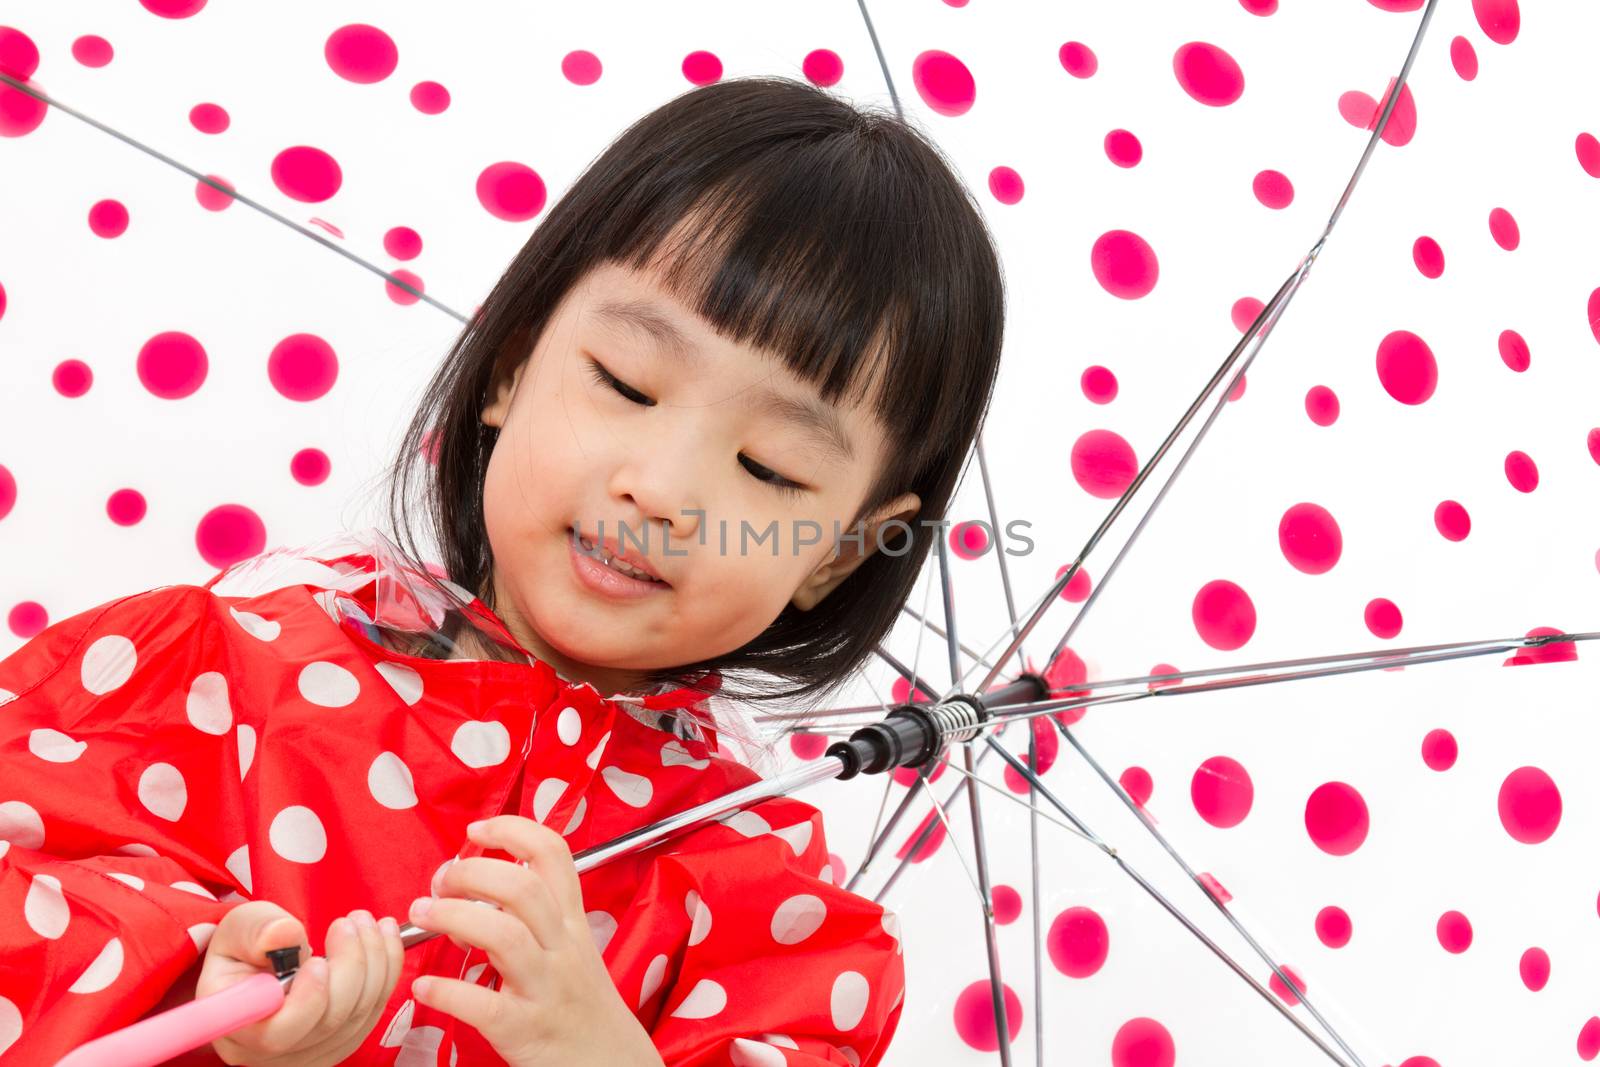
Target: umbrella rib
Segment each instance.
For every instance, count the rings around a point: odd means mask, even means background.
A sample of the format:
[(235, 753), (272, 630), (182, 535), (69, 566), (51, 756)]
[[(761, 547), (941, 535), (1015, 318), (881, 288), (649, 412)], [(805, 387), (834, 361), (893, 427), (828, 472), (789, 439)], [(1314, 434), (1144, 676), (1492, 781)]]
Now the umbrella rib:
[(1056, 728), (1162, 847), (1216, 906), (1226, 919), (1273, 972), (1300, 1001), (1328, 1035), (1358, 1067), (1364, 1067), (1363, 1062), (1349, 1044), (1313, 1004), (1300, 984), (1294, 981), (1219, 897), (1209, 889), (1191, 866), (1157, 827), (1150, 817), (1088, 751), (1065, 724), (1055, 719)]
[[(992, 903), (992, 890), (987, 858), (987, 845), (983, 824), (979, 790), (968, 788), (967, 794), (972, 825), (974, 860), (977, 872), (985, 937), (998, 1052), (1002, 1067), (1011, 1067), (1010, 1046), (1011, 1036), (1001, 974), (997, 932)], [(947, 545), (942, 530), (936, 541), (952, 690), (959, 686), (961, 674), (960, 655), (955, 617), (954, 592)], [(963, 758), (967, 770), (975, 773), (976, 766), (970, 744), (963, 744)], [(931, 790), (924, 779), (923, 784), (932, 799)]]
[[(1038, 902), (1041, 898), (1039, 851), (1039, 812), (1036, 792), (1030, 782), (1029, 797), (1030, 916), (1032, 931), (1032, 955), (1034, 986), (1035, 1063), (1043, 1065), (1044, 1061), (1043, 1025), (1042, 916)], [(987, 463), (982, 432), (976, 438), (976, 449), (982, 486), (995, 542), (995, 552), (1008, 614), (1014, 633), (1018, 617), (1003, 546), (998, 538), (1001, 525)], [(1029, 725), (1028, 732), (1028, 763), (1035, 768), (1039, 766), (1036, 731)], [(1026, 671), (1027, 659), (1024, 650), (1019, 647), (1017, 653), (1019, 666)]]
[(1387, 124), (1406, 81), (1438, 0), (1428, 0), (1405, 60), (1359, 160), (1317, 241), (1259, 314), (1160, 446), (1110, 511), (1069, 568), (1056, 580), (1045, 600), (1034, 612), (978, 688), (987, 688), (1011, 654), (1037, 624), (1057, 594), (1078, 571), (1083, 562), (1191, 420), (1210, 393), (1248, 346), (1250, 351), (1193, 440), (1124, 545), (1052, 651), (1050, 661), (1059, 655), (1109, 580), (1214, 423), (1237, 382), (1249, 368), (1265, 340), (1306, 277), (1347, 204)]
[(468, 323), (468, 318), (400, 278), (238, 191), (201, 173), (156, 149), (8, 75), (0, 72), (0, 81), (69, 115), (182, 172), (200, 182), (240, 202), (381, 277), (389, 284), (401, 289), (464, 324)]

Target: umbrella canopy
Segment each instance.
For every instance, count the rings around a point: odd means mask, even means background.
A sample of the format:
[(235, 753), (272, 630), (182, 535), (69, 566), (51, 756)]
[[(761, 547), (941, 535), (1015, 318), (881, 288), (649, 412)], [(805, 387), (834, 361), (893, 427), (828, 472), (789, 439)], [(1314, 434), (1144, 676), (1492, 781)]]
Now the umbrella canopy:
[[(62, 5), (14, 5), (0, 68), (77, 113), (0, 87), (7, 207), (0, 214), (0, 336), (10, 402), (0, 431), (0, 532), (5, 560), (60, 560), (63, 528), (73, 530), (73, 566), (4, 568), (10, 639), (127, 589), (188, 578), (376, 516), (364, 495), (402, 425), (415, 390), (547, 204), (626, 123), (693, 82), (780, 72), (901, 110), (944, 148), (982, 202), (1008, 277), (1008, 348), (979, 462), (949, 514), (956, 533), (847, 704), (873, 706), (905, 697), (908, 668), (930, 693), (951, 687), (948, 642), (912, 612), (986, 656), (954, 655), (966, 688), (1019, 666), (999, 659), (1015, 617), (1024, 618), (1094, 538), (1079, 575), (1051, 603), (1020, 648), (1061, 691), (1107, 680), (1225, 669), (1212, 679), (1214, 692), (1177, 692), (1205, 680), (1090, 691), (1163, 694), (1007, 727), (999, 741), (1019, 757), (1033, 738), (1043, 783), (1074, 816), (1147, 881), (1048, 819), (1030, 820), (1026, 781), (991, 750), (977, 771), (985, 847), (975, 845), (969, 802), (882, 896), (902, 916), (909, 988), (899, 1036), (885, 1063), (992, 1063), (997, 1055), (991, 962), (998, 957), (1015, 1063), (1566, 1063), (1600, 1049), (1592, 962), (1600, 874), (1586, 848), (1595, 820), (1585, 646), (1508, 647), (1526, 636), (1600, 630), (1600, 297), (1585, 220), (1600, 165), (1586, 46), (1600, 19), (1580, 4), (1523, 23), (1515, 0), (986, 5), (485, 5), (445, 22), (435, 6), (392, 5), (377, 25), (353, 24), (313, 4), (250, 20), (241, 7), (146, 0), (97, 12), (93, 23)], [(828, 782), (805, 797), (823, 807), (847, 878), (908, 788), (920, 794), (856, 889), (877, 894), (909, 832), (929, 823), (927, 789)], [(1251, 664), (1502, 639), (1504, 651), (1387, 669), (1222, 688), (1219, 680), (1278, 672)], [(1268, 959), (1302, 984), (1306, 1004), (1276, 978), (1278, 1012), (1251, 987), (1274, 979)], [(969, 766), (956, 754), (931, 788), (943, 800)], [(1426, 16), (1404, 91), (1384, 105)], [(1293, 304), (1258, 314), (1291, 275)]]

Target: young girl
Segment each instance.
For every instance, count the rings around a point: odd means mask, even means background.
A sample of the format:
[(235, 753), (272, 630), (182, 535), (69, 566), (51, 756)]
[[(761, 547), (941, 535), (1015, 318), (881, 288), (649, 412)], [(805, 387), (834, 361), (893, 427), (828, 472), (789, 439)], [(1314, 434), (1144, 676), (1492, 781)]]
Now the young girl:
[[(268, 967), (268, 950), (300, 945), (303, 964), (280, 1011), (190, 1056), (189, 1062), (272, 1064), (878, 1064), (902, 1012), (904, 969), (893, 916), (836, 885), (817, 810), (781, 797), (577, 876), (570, 855), (758, 779), (735, 749), (736, 706), (782, 697), (822, 707), (887, 634), (925, 559), (989, 400), (1001, 347), (1003, 300), (998, 258), (971, 197), (936, 151), (910, 127), (799, 82), (752, 77), (690, 90), (637, 122), (588, 168), (527, 241), (431, 382), (392, 471), (390, 504), (406, 550), (374, 530), (242, 562), (209, 580), (127, 596), (52, 625), (0, 665), (0, 1043), (5, 1063), (44, 1064), (95, 1036)], [(415, 466), (443, 564), (437, 577), (422, 567), (407, 522)], [(446, 934), (402, 952), (396, 919)]]

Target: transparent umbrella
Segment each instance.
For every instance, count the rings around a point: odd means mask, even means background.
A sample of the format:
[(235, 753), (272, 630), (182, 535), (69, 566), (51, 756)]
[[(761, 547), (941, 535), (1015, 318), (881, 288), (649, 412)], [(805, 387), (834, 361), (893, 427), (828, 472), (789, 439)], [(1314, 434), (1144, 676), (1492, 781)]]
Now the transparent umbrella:
[[(42, 3), (17, 9), (46, 56), (74, 54), (1, 99), (18, 205), (87, 205), (97, 241), (121, 226), (105, 176), (137, 207), (120, 262), (95, 246), (39, 293), (104, 292), (104, 346), (128, 349), (172, 328), (147, 309), (183, 307), (184, 336), (212, 338), (216, 359), (361, 324), (364, 353), (333, 360), (345, 388), (273, 379), (287, 414), (240, 429), (247, 385), (135, 447), (176, 484), (223, 485), (282, 466), (288, 442), (321, 427), (398, 423), (407, 397), (566, 173), (673, 84), (778, 68), (896, 108), (929, 129), (987, 203), (1007, 271), (1010, 346), (985, 435), (949, 519), (956, 524), (892, 636), (841, 707), (764, 721), (793, 742), (795, 782), (831, 742), (904, 702), (945, 710), (1007, 688), (984, 727), (917, 771), (812, 784), (847, 882), (901, 914), (910, 985), (890, 1062), (1458, 1064), (1592, 1059), (1600, 1042), (1591, 995), (1595, 896), (1581, 642), (1593, 638), (1600, 521), (1596, 277), (1582, 221), (1600, 171), (1600, 144), (1583, 128), (1595, 15), (1573, 5), (1523, 26), (1514, 1), (1278, 6), (1274, 0), (1128, 5), (696, 8), (686, 12), (601, 4), (538, 14), (498, 4), (446, 22), (422, 7), (389, 10), (377, 35), (300, 4), (257, 24), (238, 9), (152, 3), (103, 13), (103, 29)], [(326, 503), (306, 498), (323, 450), (306, 448), (246, 506), (210, 501), (214, 556), (220, 529), (321, 530)], [(47, 214), (16, 210), (6, 223), (36, 265), (62, 260)], [(46, 351), (45, 298), (13, 301), (21, 339)], [(492, 144), (533, 99), (544, 105), (538, 161), (526, 136)], [(383, 455), (350, 432), (328, 487)], [(32, 462), (22, 491), (81, 461), (65, 450)], [(47, 433), (48, 412), (22, 404), (15, 433)], [(239, 316), (238, 288), (285, 294)], [(173, 365), (196, 366), (191, 349), (162, 333)], [(103, 66), (92, 30), (128, 45)], [(1019, 701), (1018, 681), (1032, 676), (1050, 699)], [(195, 454), (197, 432), (238, 446)], [(171, 269), (158, 283), (129, 269), (152, 261)], [(486, 121), (427, 124), (455, 108)], [(94, 551), (85, 582), (112, 580)], [(172, 194), (179, 176), (210, 213)], [(41, 521), (18, 536), (54, 538)]]

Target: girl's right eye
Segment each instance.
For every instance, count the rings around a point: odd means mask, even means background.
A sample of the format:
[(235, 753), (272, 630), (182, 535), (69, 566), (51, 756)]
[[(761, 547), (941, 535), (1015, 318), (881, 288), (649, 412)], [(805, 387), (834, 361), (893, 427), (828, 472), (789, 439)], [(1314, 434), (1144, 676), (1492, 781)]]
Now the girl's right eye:
[(601, 384), (610, 386), (615, 392), (634, 403), (646, 406), (654, 406), (656, 401), (633, 389), (615, 377), (596, 361), (592, 359), (588, 359), (592, 379)]

